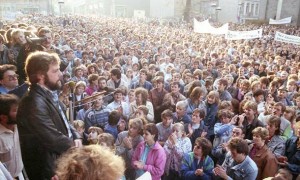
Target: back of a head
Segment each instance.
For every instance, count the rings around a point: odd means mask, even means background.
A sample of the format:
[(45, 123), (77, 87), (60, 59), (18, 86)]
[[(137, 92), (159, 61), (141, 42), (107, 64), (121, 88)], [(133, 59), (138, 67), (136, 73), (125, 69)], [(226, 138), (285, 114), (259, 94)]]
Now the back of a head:
[(81, 148), (73, 148), (69, 150), (57, 161), (57, 165), (56, 174), (59, 180), (80, 180), (84, 179), (93, 180), (115, 180), (120, 179), (123, 174), (125, 170), (124, 160), (120, 157), (116, 155), (110, 150), (102, 147), (98, 145), (88, 145), (90, 146), (85, 146)]

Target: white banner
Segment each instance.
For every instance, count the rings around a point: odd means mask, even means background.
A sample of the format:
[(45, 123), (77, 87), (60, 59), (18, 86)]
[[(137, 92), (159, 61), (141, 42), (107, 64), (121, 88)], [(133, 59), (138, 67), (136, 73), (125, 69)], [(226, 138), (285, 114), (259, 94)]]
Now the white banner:
[(250, 39), (261, 38), (262, 36), (262, 29), (256, 29), (258, 30), (246, 31), (228, 31), (226, 35), (225, 34), (225, 39), (230, 40), (235, 40), (246, 39)]
[(283, 42), (288, 43), (299, 45), (300, 45), (300, 37), (291, 35), (283, 34), (285, 33), (276, 32), (275, 37), (274, 41), (275, 39), (275, 41), (279, 41)]
[(287, 24), (291, 23), (292, 17), (288, 17), (283, 19), (277, 20), (275, 20), (270, 18), (269, 20), (269, 24)]
[(204, 22), (198, 22), (194, 17), (194, 32), (199, 33), (210, 33), (211, 31), (210, 32), (211, 27), (208, 21), (209, 20), (202, 21)]
[(198, 22), (194, 17), (194, 32), (199, 33), (217, 34), (226, 34), (228, 30), (228, 23), (227, 23), (222, 26), (218, 28), (216, 28), (210, 25), (209, 21), (207, 20), (206, 20), (202, 22)]

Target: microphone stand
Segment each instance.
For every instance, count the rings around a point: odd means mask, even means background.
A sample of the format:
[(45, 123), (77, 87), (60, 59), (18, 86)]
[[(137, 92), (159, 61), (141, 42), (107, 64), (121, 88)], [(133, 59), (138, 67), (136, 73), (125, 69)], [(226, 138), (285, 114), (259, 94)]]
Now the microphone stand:
[(71, 101), (69, 101), (69, 119), (71, 123), (72, 125), (74, 121), (75, 102), (75, 96), (73, 90), (73, 88), (69, 88), (71, 89)]

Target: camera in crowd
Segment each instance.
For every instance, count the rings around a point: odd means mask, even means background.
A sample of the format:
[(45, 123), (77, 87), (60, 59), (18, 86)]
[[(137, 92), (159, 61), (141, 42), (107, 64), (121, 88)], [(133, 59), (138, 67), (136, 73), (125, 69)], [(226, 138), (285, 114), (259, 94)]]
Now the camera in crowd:
[(40, 37), (36, 36), (33, 32), (29, 31), (27, 31), (23, 34), (25, 34), (25, 39), (26, 37), (27, 43), (28, 43), (32, 45), (40, 45), (48, 38), (44, 37)]

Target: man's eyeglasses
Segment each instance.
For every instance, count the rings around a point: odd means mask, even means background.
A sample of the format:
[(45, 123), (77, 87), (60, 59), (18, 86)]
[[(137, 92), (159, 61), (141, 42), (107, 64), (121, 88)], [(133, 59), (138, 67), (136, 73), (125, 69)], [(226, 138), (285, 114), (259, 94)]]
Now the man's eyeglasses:
[(240, 132), (232, 131), (232, 134), (240, 135)]
[(201, 149), (201, 146), (196, 144), (195, 143), (194, 148)]
[(11, 81), (19, 78), (19, 75), (17, 74), (13, 74), (15, 75), (9, 75), (7, 76), (9, 81)]

